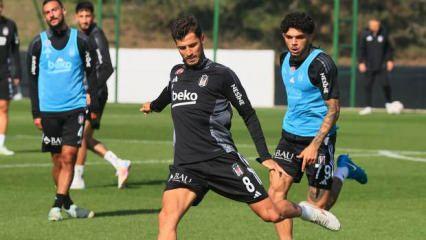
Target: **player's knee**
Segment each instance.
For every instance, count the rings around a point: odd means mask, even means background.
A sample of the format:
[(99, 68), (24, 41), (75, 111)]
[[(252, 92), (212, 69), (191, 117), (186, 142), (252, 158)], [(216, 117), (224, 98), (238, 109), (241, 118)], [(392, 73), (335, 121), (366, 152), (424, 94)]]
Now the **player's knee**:
[(177, 211), (169, 210), (166, 209), (162, 209), (159, 214), (158, 219), (159, 217), (159, 224), (163, 226), (166, 225), (175, 225), (173, 224), (178, 222), (177, 221), (179, 218), (180, 217)]
[(274, 211), (271, 209), (270, 209), (266, 211), (265, 214), (260, 215), (261, 219), (265, 222), (269, 222), (276, 223), (282, 220), (280, 214), (275, 211)]
[(9, 107), (8, 106), (7, 104), (0, 104), (0, 114), (7, 114), (8, 112)]

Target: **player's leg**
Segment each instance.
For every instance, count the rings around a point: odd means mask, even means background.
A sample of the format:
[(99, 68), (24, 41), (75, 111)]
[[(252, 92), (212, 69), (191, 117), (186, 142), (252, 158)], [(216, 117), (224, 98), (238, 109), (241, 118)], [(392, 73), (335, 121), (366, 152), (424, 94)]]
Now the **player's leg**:
[[(278, 203), (283, 199), (287, 199), (287, 195), (293, 183), (294, 182), (299, 183), (303, 175), (301, 168), (301, 161), (295, 157), (306, 145), (301, 145), (296, 142), (288, 137), (285, 137), (284, 133), (278, 144), (274, 154), (274, 160), (285, 170), (286, 174), (281, 177), (282, 181), (278, 181), (278, 183), (272, 179), (270, 179), (270, 186), (268, 192), (274, 203)], [(281, 240), (288, 239), (292, 239), (293, 220), (289, 218), (275, 224), (275, 228), (278, 235)]]
[[(323, 210), (309, 204), (304, 203), (296, 204), (287, 200), (283, 199), (280, 201), (272, 203), (274, 202), (268, 197), (257, 202), (254, 202), (249, 204), (252, 210), (260, 217), (265, 221), (277, 223), (283, 221), (284, 219), (291, 218), (299, 217), (303, 220), (311, 222), (317, 224), (330, 230), (336, 231), (340, 229), (340, 223), (338, 219), (331, 213), (325, 210)], [(271, 185), (275, 181), (279, 182), (283, 181), (281, 176), (276, 171), (271, 171), (270, 173)], [(284, 239), (288, 238), (288, 236), (284, 236)]]
[(87, 155), (87, 138), (91, 135), (93, 135), (93, 130), (91, 127), (90, 121), (86, 120), (84, 130), (83, 137), (80, 148), (78, 150), (76, 163), (74, 169), (74, 175), (72, 183), (70, 188), (73, 189), (85, 189), (85, 182), (83, 177), (84, 173), (84, 166), (86, 161)]
[(372, 95), (374, 80), (374, 76), (372, 71), (368, 71), (363, 74), (364, 85), (365, 95), (365, 108), (362, 109), (359, 113), (360, 115), (364, 115), (371, 114), (372, 112)]
[[(238, 153), (229, 153), (210, 161), (204, 162), (202, 168), (207, 177), (208, 185), (212, 190), (221, 195), (234, 200), (247, 203), (254, 212), (264, 221), (277, 223), (287, 218), (300, 217), (305, 220), (313, 222), (332, 230), (339, 230), (340, 224), (335, 216), (328, 212), (309, 206), (300, 206), (289, 201), (283, 199), (274, 203), (266, 192), (260, 179), (255, 172), (249, 165), (247, 161)], [(283, 181), (282, 177), (275, 171), (270, 172), (271, 185), (279, 184)]]
[(332, 186), (330, 196), (326, 209), (330, 209), (336, 202), (343, 186), (344, 181), (347, 179), (351, 179), (356, 181), (361, 184), (366, 184), (368, 181), (368, 177), (364, 169), (357, 165), (347, 154), (343, 154), (338, 156), (337, 163), (337, 168), (334, 173)]
[(9, 102), (11, 101), (4, 99), (0, 99), (0, 155), (12, 155), (15, 153), (14, 152), (7, 149), (4, 143), (5, 143), (6, 135), (8, 124), (8, 120)]
[(158, 240), (168, 240), (177, 239), (177, 227), (180, 220), (186, 212), (190, 207), (196, 198), (196, 193), (189, 189), (185, 188), (177, 188), (175, 189), (167, 190), (163, 193), (162, 202), (162, 207), (158, 217), (159, 227)]
[[(292, 176), (285, 174), (282, 179), (277, 179), (275, 185), (273, 179), (270, 179), (270, 185), (268, 193), (273, 202), (273, 203), (277, 204), (283, 200), (283, 199), (287, 199), (287, 196), (293, 182), (293, 178)], [(293, 222), (292, 218), (288, 218), (284, 220), (275, 224), (275, 228), (280, 240), (292, 239)]]
[(170, 173), (166, 184), (166, 188), (163, 194), (162, 201), (162, 208), (159, 214), (159, 228), (158, 239), (162, 240), (177, 239), (177, 227), (180, 220), (191, 205), (196, 206), (201, 201), (208, 190), (208, 185), (203, 179), (198, 171), (202, 163), (196, 163), (194, 164), (188, 164), (183, 167), (170, 166)]

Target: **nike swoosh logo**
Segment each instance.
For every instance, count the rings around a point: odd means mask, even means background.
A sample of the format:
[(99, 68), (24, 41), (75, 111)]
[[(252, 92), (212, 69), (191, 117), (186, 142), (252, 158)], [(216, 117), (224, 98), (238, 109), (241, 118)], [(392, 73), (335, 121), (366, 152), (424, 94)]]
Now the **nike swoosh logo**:
[(355, 172), (357, 170), (357, 166), (354, 165), (350, 163), (347, 163), (348, 167), (349, 165)]

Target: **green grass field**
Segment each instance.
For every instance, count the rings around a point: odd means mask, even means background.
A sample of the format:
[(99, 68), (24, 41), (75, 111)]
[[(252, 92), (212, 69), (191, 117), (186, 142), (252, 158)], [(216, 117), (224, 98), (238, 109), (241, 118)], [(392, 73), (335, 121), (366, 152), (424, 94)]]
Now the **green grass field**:
[[(40, 152), (41, 134), (32, 124), (29, 102), (22, 101), (11, 104), (9, 133), (7, 139), (7, 146), (16, 152), (15, 156), (9, 157), (0, 156), (0, 239), (38, 240), (51, 239), (155, 239), (157, 232), (157, 215), (160, 208), (161, 196), (172, 155), (172, 128), (169, 108), (160, 114), (153, 114), (146, 117), (138, 112), (138, 105), (108, 105), (104, 115), (101, 131), (97, 135), (109, 148), (124, 158), (133, 160), (133, 166), (127, 189), (117, 190), (113, 168), (94, 154), (89, 155), (85, 175), (87, 190), (71, 191), (74, 201), (79, 205), (93, 209), (97, 214), (95, 218), (87, 220), (67, 219), (61, 222), (47, 222), (47, 214), (52, 204), (55, 190), (50, 173), (50, 154)], [(300, 220), (295, 220), (295, 239), (426, 239), (426, 114), (407, 113), (397, 116), (381, 113), (360, 117), (356, 112), (344, 110), (341, 114), (337, 148), (337, 153), (350, 153), (354, 160), (365, 168), (369, 175), (369, 183), (363, 186), (351, 181), (346, 181), (338, 203), (332, 210), (341, 219), (342, 227), (341, 232), (332, 232)], [(199, 206), (191, 209), (184, 217), (179, 228), (179, 239), (276, 239), (273, 226), (258, 219), (245, 204), (237, 203), (210, 192)], [(236, 113), (234, 117), (233, 134), (240, 152), (248, 158), (267, 186), (267, 171), (254, 161), (256, 152), (243, 122)], [(272, 152), (280, 136), (282, 109), (259, 109), (258, 114)], [(297, 202), (305, 199), (307, 186), (305, 178), (302, 183), (293, 187), (289, 198)]]

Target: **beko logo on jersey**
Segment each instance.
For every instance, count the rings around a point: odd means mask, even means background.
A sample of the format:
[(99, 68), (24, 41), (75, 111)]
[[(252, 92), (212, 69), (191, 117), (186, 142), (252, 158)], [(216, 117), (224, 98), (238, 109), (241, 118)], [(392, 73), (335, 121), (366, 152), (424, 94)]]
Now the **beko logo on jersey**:
[(172, 100), (175, 101), (181, 101), (181, 102), (173, 104), (172, 107), (173, 108), (179, 106), (185, 105), (189, 105), (196, 104), (196, 100), (198, 99), (198, 94), (196, 93), (185, 90), (182, 92), (176, 92), (172, 91)]
[(235, 84), (234, 84), (232, 85), (231, 85), (233, 92), (238, 101), (239, 105), (241, 106), (245, 104), (244, 100), (242, 99), (242, 95)]
[(66, 72), (70, 71), (72, 67), (72, 63), (70, 62), (65, 61), (63, 58), (58, 58), (55, 62), (53, 61), (48, 61), (48, 69), (53, 72)]
[(323, 86), (323, 90), (324, 94), (330, 93), (329, 92), (329, 83), (327, 81), (327, 77), (326, 79), (325, 73), (321, 72), (323, 73), (320, 73), (322, 84)]

